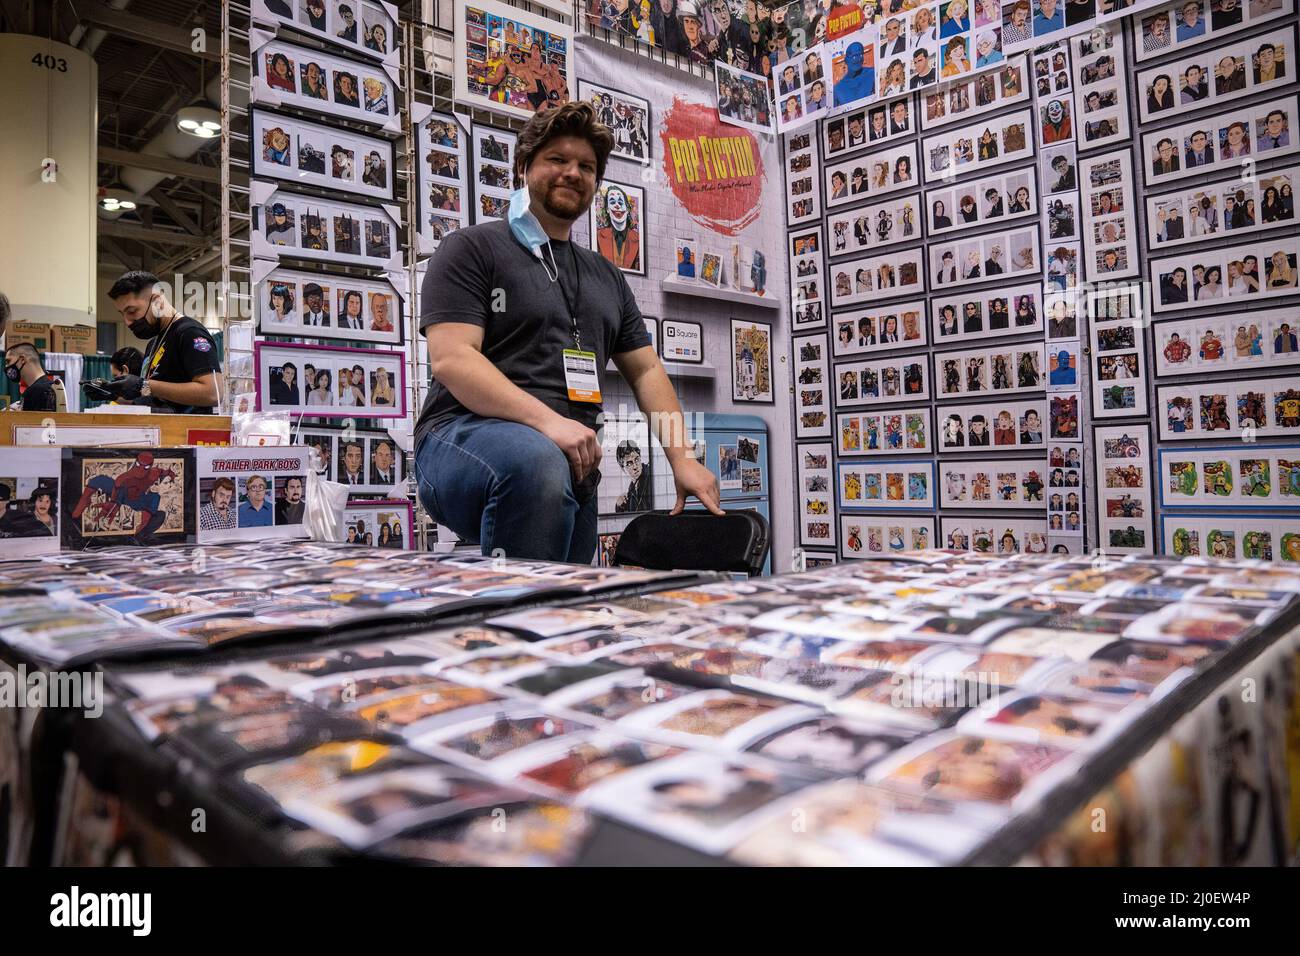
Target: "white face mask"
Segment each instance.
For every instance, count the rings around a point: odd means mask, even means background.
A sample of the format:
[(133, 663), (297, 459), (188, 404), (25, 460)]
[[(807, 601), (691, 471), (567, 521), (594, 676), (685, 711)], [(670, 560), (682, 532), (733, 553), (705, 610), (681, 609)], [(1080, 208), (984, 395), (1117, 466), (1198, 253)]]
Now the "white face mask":
[(539, 221), (531, 210), (531, 196), (526, 182), (522, 187), (513, 191), (510, 196), (507, 217), (508, 224), (513, 235), (539, 259), (551, 280), (555, 282), (559, 274), (554, 262), (554, 253), (551, 249), (551, 262), (549, 266), (542, 252), (543, 246), (550, 250), (550, 239)]

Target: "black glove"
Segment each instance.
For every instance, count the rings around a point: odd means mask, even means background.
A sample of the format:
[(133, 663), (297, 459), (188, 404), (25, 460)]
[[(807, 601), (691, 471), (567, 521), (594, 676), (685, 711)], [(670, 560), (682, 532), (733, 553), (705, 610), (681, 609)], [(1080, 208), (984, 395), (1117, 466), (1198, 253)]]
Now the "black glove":
[(104, 383), (104, 388), (120, 399), (132, 400), (140, 396), (144, 379), (135, 375), (125, 375)]

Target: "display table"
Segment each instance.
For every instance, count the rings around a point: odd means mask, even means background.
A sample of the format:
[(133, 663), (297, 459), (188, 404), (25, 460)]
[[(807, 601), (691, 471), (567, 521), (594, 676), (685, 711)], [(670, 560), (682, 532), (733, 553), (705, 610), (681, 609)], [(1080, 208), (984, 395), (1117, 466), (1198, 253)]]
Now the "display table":
[(230, 444), (231, 417), (221, 415), (178, 415), (154, 413), (146, 414), (7, 412), (0, 416), (0, 446), (34, 446), (39, 445), (125, 447), (169, 447)]
[(47, 708), (33, 726), (6, 727), (0, 784), (13, 787), (26, 838), (10, 841), (11, 862), (104, 863), (125, 852), (138, 862), (330, 863), (356, 859), (463, 864), (894, 864), (1067, 863), (1224, 865), (1286, 863), (1300, 842), (1300, 708), (1296, 700), (1300, 573), (1246, 562), (1090, 561), (925, 552), (917, 560), (862, 562), (747, 582), (293, 543), (207, 548), (202, 575), (189, 572), (192, 549), (130, 549), (0, 564), (0, 655), (10, 665), (103, 673), (111, 701), (99, 718)]

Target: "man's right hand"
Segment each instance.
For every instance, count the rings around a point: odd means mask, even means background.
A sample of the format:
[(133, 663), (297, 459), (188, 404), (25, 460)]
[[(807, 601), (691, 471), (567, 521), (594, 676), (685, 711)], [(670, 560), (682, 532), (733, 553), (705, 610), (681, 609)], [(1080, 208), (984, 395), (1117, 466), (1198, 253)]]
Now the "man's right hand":
[(602, 456), (602, 449), (594, 431), (575, 421), (556, 414), (540, 430), (558, 446), (568, 459), (575, 482), (579, 482), (598, 467)]

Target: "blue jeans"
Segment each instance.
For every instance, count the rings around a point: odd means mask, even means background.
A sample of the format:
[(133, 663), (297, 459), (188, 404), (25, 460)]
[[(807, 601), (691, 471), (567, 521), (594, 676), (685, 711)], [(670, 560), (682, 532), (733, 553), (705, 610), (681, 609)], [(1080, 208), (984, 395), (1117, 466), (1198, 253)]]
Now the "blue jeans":
[(559, 447), (539, 431), (518, 423), (466, 414), (451, 420), (425, 437), (416, 450), (416, 475), (421, 503), (432, 517), (467, 541), (480, 543), (484, 556), (500, 549), (507, 557), (590, 564), (597, 545), (597, 495), (580, 504), (575, 496), (569, 461)]

